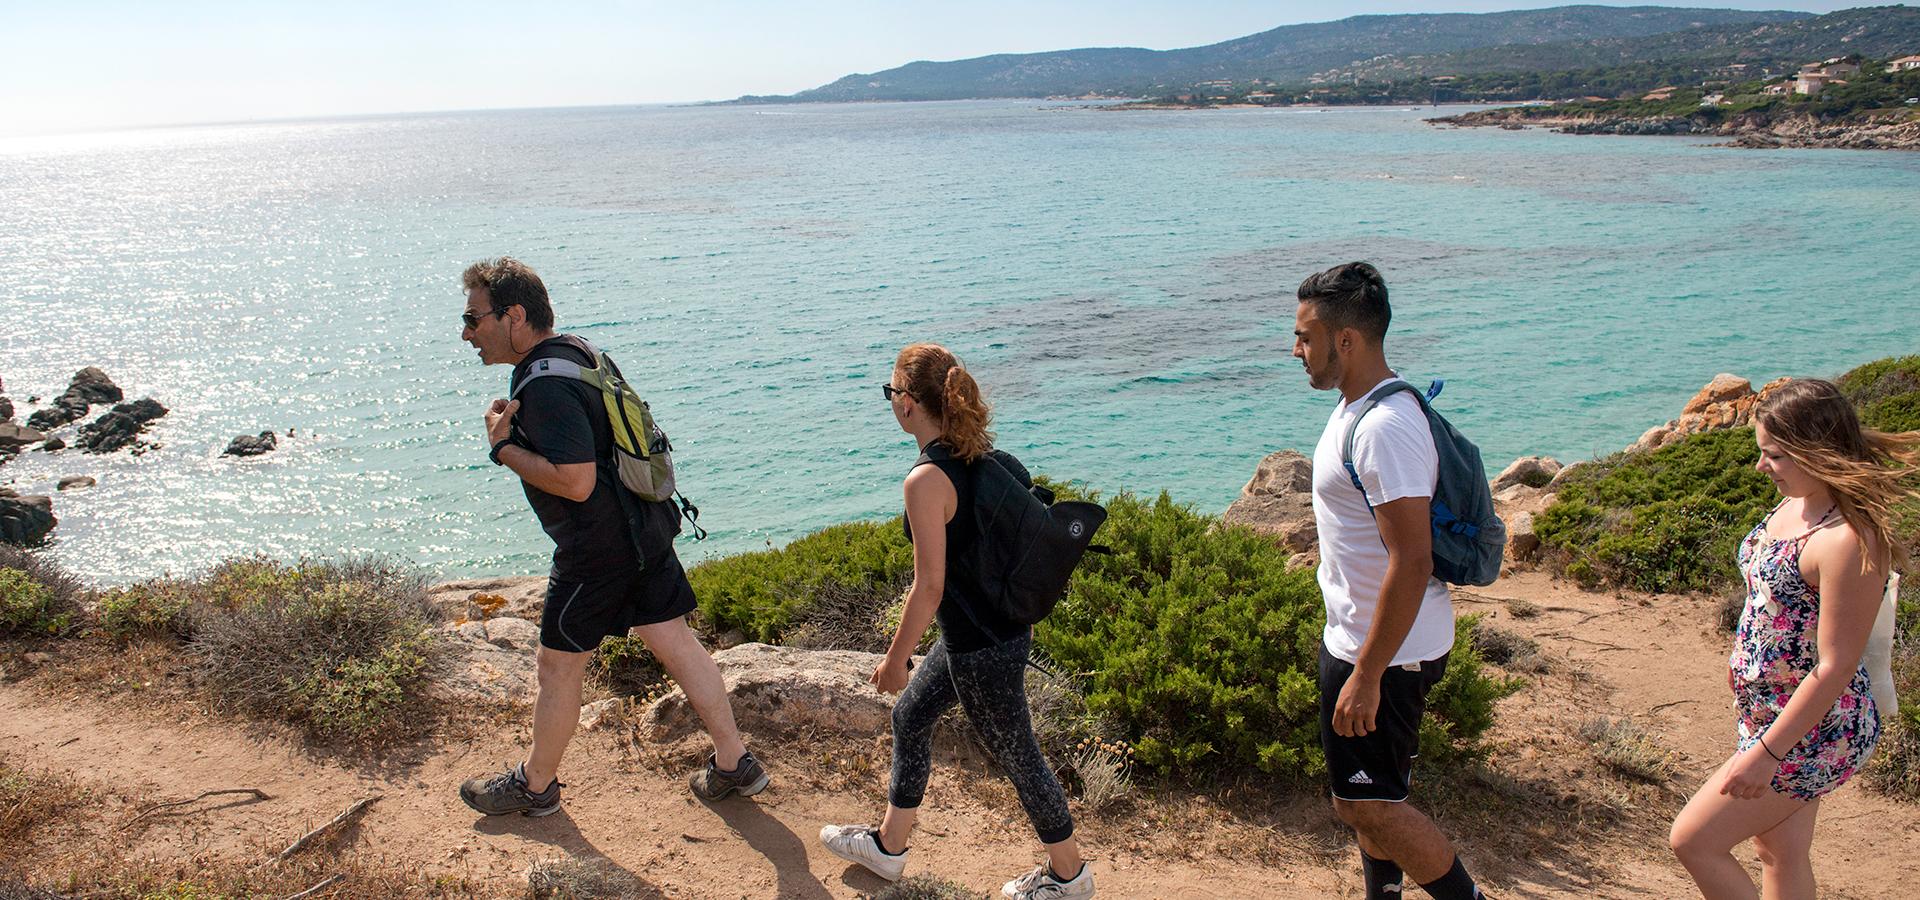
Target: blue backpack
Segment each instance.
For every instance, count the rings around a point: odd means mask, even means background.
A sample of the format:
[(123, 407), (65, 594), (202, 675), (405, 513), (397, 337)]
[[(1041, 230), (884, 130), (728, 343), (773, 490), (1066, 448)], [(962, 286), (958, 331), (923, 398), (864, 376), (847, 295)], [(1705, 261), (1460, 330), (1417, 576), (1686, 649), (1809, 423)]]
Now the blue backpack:
[(1405, 381), (1395, 380), (1366, 396), (1346, 432), (1343, 443), (1342, 462), (1351, 481), (1372, 511), (1371, 502), (1352, 462), (1357, 426), (1366, 413), (1392, 394), (1404, 391), (1415, 395), (1427, 419), (1438, 456), (1438, 478), (1431, 503), (1433, 576), (1448, 584), (1482, 586), (1493, 584), (1501, 572), (1507, 529), (1495, 513), (1490, 487), (1485, 477), (1480, 451), (1429, 404), (1444, 389), (1444, 380), (1435, 380), (1424, 395)]

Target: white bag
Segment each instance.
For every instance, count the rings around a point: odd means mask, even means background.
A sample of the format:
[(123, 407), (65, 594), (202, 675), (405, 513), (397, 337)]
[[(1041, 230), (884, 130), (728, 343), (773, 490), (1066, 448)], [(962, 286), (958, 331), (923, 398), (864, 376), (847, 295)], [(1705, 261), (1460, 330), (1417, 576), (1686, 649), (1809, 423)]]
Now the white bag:
[(1882, 604), (1861, 662), (1869, 675), (1872, 693), (1883, 727), (1889, 725), (1897, 715), (1898, 701), (1891, 671), (1891, 664), (1900, 576), (1897, 572), (1889, 576)]

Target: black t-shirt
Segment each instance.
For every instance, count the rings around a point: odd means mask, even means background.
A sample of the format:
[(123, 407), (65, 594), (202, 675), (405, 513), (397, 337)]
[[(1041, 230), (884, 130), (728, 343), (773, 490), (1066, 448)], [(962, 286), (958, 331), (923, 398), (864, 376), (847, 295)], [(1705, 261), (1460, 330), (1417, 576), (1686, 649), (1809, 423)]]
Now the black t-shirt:
[[(526, 498), (555, 545), (551, 577), (566, 581), (589, 581), (637, 569), (640, 563), (632, 541), (627, 515), (615, 491), (620, 489), (605, 467), (597, 468), (594, 492), (584, 501), (574, 501), (542, 491), (523, 481)], [(572, 377), (550, 375), (531, 380), (519, 394), (513, 433), (515, 443), (543, 457), (555, 465), (611, 461), (614, 444), (601, 391)], [(509, 389), (519, 387), (535, 359), (561, 358), (590, 367), (595, 362), (583, 340), (563, 333), (537, 344), (513, 371)]]
[[(935, 615), (950, 653), (964, 653), (985, 649), (1026, 634), (1029, 628), (995, 611), (982, 599), (975, 578), (956, 564), (978, 536), (978, 527), (972, 512), (972, 491), (969, 464), (955, 458), (940, 458), (926, 463), (938, 467), (953, 484), (957, 496), (956, 513), (946, 524), (946, 571), (942, 602)], [(1031, 485), (1031, 478), (1024, 466), (1010, 454), (996, 450), (990, 452), (1024, 484)], [(907, 539), (912, 540), (911, 524), (903, 517)]]

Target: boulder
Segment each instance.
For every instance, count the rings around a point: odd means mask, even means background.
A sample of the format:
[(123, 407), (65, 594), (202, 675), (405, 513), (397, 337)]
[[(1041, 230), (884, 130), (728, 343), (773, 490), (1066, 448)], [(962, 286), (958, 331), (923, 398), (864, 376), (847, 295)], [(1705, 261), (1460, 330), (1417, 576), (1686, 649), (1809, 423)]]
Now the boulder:
[(1295, 450), (1282, 450), (1269, 455), (1259, 463), (1253, 476), (1243, 488), (1241, 496), (1232, 503), (1221, 518), (1225, 523), (1244, 525), (1260, 533), (1275, 538), (1278, 543), (1297, 553), (1317, 548), (1317, 530), (1312, 507), (1312, 464), (1309, 458)]
[[(866, 737), (887, 732), (891, 727), (892, 698), (877, 691), (867, 680), (884, 655), (851, 651), (815, 651), (748, 643), (714, 653), (739, 724), (744, 730), (807, 728)], [(642, 731), (661, 741), (676, 740), (700, 729), (700, 721), (683, 694), (676, 688), (648, 706), (641, 719)]]
[(596, 701), (582, 707), (577, 723), (579, 730), (589, 732), (612, 726), (624, 720), (627, 709), (627, 702), (624, 698), (614, 697)]
[(88, 367), (75, 374), (65, 392), (53, 400), (51, 407), (35, 412), (28, 420), (29, 426), (43, 430), (48, 430), (82, 418), (93, 404), (118, 403), (124, 398), (123, 390), (113, 383), (104, 371), (96, 367)]
[(470, 621), (442, 626), (451, 650), (449, 663), (436, 680), (435, 692), (445, 698), (486, 702), (531, 700), (537, 691), (535, 651), (539, 626), (516, 617), (482, 621)]
[(33, 428), (11, 423), (0, 423), (0, 447), (7, 447), (17, 449), (29, 444), (40, 443), (47, 440), (46, 432)]
[(544, 576), (517, 576), (513, 577), (451, 581), (433, 585), (428, 590), (429, 600), (449, 618), (456, 620), (481, 620), (504, 617), (538, 620), (543, 609), (547, 580)]
[(97, 485), (97, 480), (90, 476), (68, 476), (60, 479), (57, 485), (58, 490), (63, 491), (75, 488), (91, 487)]
[(54, 437), (47, 440), (38, 450), (42, 452), (52, 452), (61, 450), (66, 448), (68, 443), (63, 439), (58, 437)]
[(222, 455), (245, 457), (264, 454), (277, 448), (277, 439), (274, 431), (268, 430), (255, 435), (241, 435), (233, 438)]
[(11, 421), (15, 411), (12, 401), (6, 397), (0, 396), (0, 423)]
[(1693, 434), (1751, 425), (1754, 411), (1765, 396), (1789, 379), (1775, 379), (1756, 392), (1747, 379), (1724, 373), (1716, 376), (1684, 406), (1679, 418), (1649, 429), (1629, 448), (1629, 452), (1645, 452), (1659, 449)]
[[(166, 414), (169, 410), (151, 398), (146, 398), (135, 402), (119, 404), (96, 420), (83, 426), (77, 439), (81, 448), (87, 452), (96, 454), (112, 452), (135, 444), (139, 435), (145, 432), (150, 422)], [(136, 447), (136, 453), (144, 448)]]
[(1506, 489), (1518, 485), (1534, 488), (1545, 488), (1563, 468), (1561, 464), (1550, 457), (1538, 456), (1528, 456), (1517, 459), (1492, 480), (1491, 490), (1497, 494)]
[(1541, 547), (1541, 541), (1533, 531), (1534, 516), (1533, 512), (1521, 512), (1514, 515), (1506, 521), (1508, 538), (1507, 554), (1512, 561), (1524, 563), (1536, 561)]
[(47, 496), (20, 496), (9, 490), (0, 495), (0, 541), (20, 545), (32, 545), (41, 542), (59, 521), (52, 511), (52, 499)]

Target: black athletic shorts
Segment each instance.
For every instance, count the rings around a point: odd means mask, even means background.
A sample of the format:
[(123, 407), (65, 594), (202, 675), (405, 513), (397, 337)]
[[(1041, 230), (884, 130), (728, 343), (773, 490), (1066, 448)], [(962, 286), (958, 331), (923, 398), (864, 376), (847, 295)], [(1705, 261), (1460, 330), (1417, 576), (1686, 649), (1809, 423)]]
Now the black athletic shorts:
[(695, 594), (677, 557), (669, 544), (665, 552), (646, 560), (643, 569), (587, 581), (566, 581), (550, 577), (542, 618), (540, 638), (541, 645), (558, 651), (585, 652), (596, 649), (606, 637), (626, 636), (630, 628), (668, 621), (691, 613), (697, 606)]
[(1444, 675), (1448, 655), (1421, 663), (1390, 667), (1382, 677), (1380, 702), (1374, 731), (1362, 737), (1341, 737), (1332, 728), (1332, 715), (1341, 691), (1356, 667), (1330, 654), (1323, 643), (1319, 650), (1319, 711), (1321, 743), (1326, 759), (1332, 796), (1344, 800), (1404, 801), (1409, 795), (1412, 763), (1419, 749), (1419, 726), (1429, 691)]

